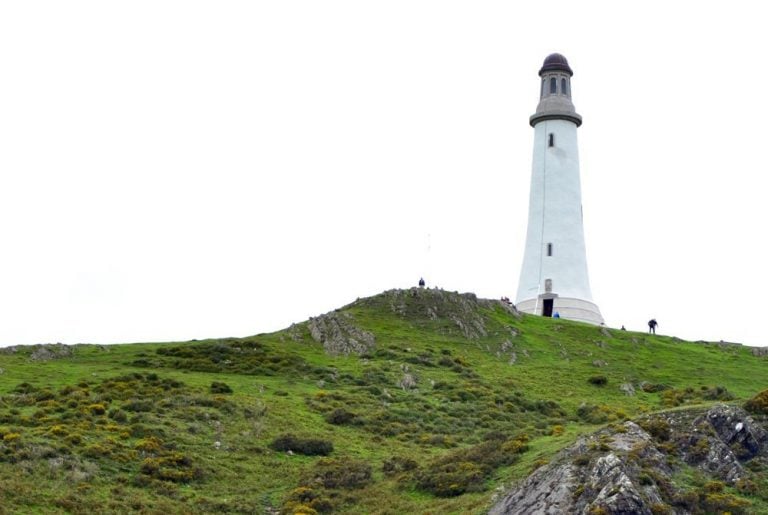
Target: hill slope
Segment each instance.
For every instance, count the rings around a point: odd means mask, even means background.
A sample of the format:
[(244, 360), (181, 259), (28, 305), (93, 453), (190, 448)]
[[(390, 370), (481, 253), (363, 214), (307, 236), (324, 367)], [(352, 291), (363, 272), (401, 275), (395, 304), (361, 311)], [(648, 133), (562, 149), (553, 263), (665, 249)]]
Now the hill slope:
[[(275, 333), (239, 338), (159, 344), (43, 346), (2, 349), (0, 360), (0, 486), (3, 510), (31, 512), (132, 511), (278, 513), (348, 512), (353, 513), (483, 513), (500, 499), (499, 492), (550, 461), (559, 463), (557, 452), (577, 443), (577, 439), (609, 424), (603, 431), (621, 431), (622, 422), (664, 409), (701, 409), (718, 402), (742, 403), (767, 387), (766, 358), (741, 345), (681, 341), (674, 338), (606, 329), (566, 321), (521, 315), (505, 303), (439, 290), (391, 290)], [(752, 511), (765, 508), (762, 470), (755, 466), (752, 489), (722, 492), (750, 502)], [(707, 471), (692, 473), (681, 460), (678, 468), (688, 475), (678, 488), (682, 493), (705, 487)], [(676, 506), (671, 493), (655, 509), (694, 509)], [(584, 496), (579, 509), (602, 509), (600, 503)]]

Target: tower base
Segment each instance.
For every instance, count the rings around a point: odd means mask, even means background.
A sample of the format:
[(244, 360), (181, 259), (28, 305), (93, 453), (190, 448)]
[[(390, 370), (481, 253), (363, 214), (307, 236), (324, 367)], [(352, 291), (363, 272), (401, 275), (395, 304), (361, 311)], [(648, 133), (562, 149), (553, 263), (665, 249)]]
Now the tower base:
[(523, 313), (539, 315), (554, 316), (555, 313), (559, 314), (560, 318), (579, 321), (595, 325), (600, 325), (604, 323), (604, 320), (597, 305), (591, 302), (580, 299), (560, 297), (559, 296), (543, 294), (538, 300), (536, 298), (524, 300), (516, 304), (516, 309)]

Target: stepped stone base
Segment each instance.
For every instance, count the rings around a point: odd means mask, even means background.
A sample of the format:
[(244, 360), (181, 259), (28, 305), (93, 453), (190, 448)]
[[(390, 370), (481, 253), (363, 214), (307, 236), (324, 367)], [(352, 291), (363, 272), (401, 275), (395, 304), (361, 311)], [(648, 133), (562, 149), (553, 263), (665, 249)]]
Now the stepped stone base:
[[(557, 312), (563, 319), (580, 321), (596, 325), (604, 324), (604, 320), (597, 305), (589, 301), (579, 299), (563, 297), (554, 297), (553, 302), (553, 313)], [(517, 310), (523, 313), (531, 314), (542, 315), (544, 307), (543, 299), (539, 299), (537, 304), (537, 299), (533, 298), (516, 303)]]

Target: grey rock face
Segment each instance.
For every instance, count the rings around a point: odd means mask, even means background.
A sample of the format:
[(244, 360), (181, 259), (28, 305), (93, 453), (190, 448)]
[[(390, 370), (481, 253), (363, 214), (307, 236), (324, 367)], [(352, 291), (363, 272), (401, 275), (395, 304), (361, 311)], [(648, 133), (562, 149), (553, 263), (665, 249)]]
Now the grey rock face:
[(630, 396), (634, 396), (636, 393), (634, 386), (630, 383), (624, 383), (619, 386), (620, 390), (626, 394), (624, 395)]
[(627, 422), (622, 427), (622, 432), (601, 431), (589, 437), (583, 438), (562, 452), (552, 463), (539, 469), (490, 510), (492, 515), (513, 514), (523, 515), (537, 514), (587, 513), (592, 507), (600, 506), (609, 513), (624, 513), (651, 514), (650, 504), (661, 500), (660, 492), (640, 484), (636, 479), (640, 468), (637, 461), (642, 453), (644, 461), (655, 464), (661, 472), (668, 471), (663, 455), (652, 447), (650, 435), (633, 422)]
[(308, 328), (313, 339), (323, 345), (326, 352), (332, 355), (345, 354), (363, 354), (375, 348), (375, 338), (373, 334), (354, 325), (354, 320), (349, 314), (343, 313), (331, 312), (308, 320)]
[(674, 502), (683, 493), (672, 480), (675, 462), (694, 466), (710, 477), (733, 485), (745, 475), (744, 463), (755, 458), (768, 459), (768, 432), (740, 408), (720, 404), (707, 410), (687, 410), (646, 417), (637, 423), (627, 422), (617, 428), (607, 428), (583, 438), (564, 450), (549, 464), (539, 469), (513, 489), (489, 510), (491, 515), (524, 514), (586, 514), (593, 510), (611, 514), (650, 514), (662, 507), (670, 513), (684, 514), (689, 512)]
[(56, 359), (68, 358), (74, 356), (74, 347), (60, 343), (49, 343), (45, 344), (39, 344), (27, 347), (23, 346), (12, 346), (0, 349), (3, 354), (13, 354), (26, 351), (31, 350), (29, 357), (30, 361), (46, 361)]
[(409, 290), (391, 290), (384, 292), (384, 296), (387, 300), (392, 312), (406, 318), (432, 320), (445, 319), (450, 320), (464, 337), (468, 339), (476, 339), (487, 335), (486, 322), (484, 316), (480, 313), (480, 308), (500, 307), (516, 317), (521, 316), (512, 305), (504, 302), (485, 299), (478, 299), (475, 294), (450, 292), (435, 288), (413, 288)]

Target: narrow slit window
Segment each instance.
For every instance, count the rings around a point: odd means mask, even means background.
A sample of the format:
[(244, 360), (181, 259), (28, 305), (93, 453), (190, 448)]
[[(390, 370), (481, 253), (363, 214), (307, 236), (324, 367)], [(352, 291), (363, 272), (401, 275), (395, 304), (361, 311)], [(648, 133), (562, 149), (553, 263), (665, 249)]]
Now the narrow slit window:
[(550, 83), (550, 94), (554, 94), (556, 93), (557, 83), (557, 79), (555, 78), (551, 78)]
[(564, 77), (561, 81), (561, 94), (566, 95), (567, 95), (567, 85), (566, 80)]
[(541, 87), (540, 98), (543, 98), (545, 90), (545, 81), (543, 78), (541, 82)]
[(554, 134), (552, 133), (549, 134), (548, 146), (550, 147), (554, 147)]
[(553, 255), (553, 244), (551, 243), (547, 243), (547, 256), (550, 257)]

